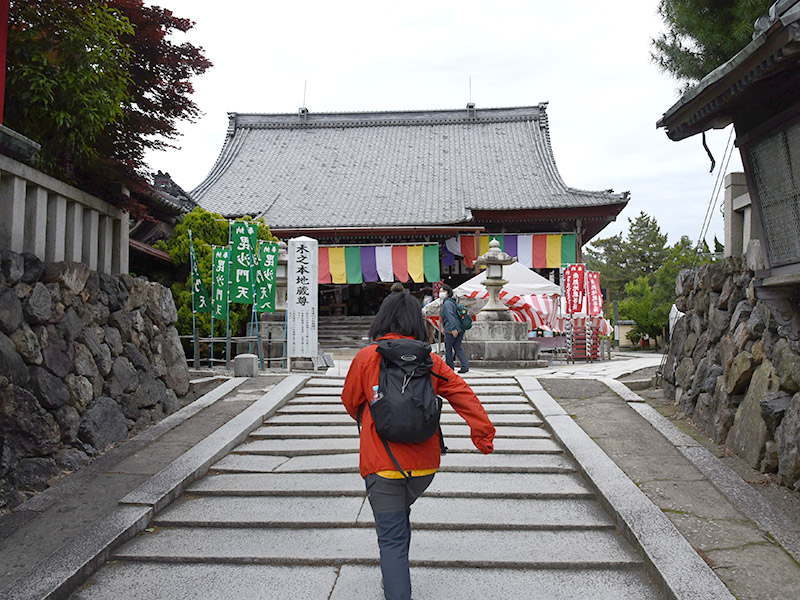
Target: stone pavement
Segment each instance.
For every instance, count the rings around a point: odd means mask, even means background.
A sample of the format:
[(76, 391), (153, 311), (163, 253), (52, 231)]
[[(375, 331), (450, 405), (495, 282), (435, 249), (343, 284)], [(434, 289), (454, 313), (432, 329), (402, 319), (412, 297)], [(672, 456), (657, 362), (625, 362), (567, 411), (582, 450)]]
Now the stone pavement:
[[(214, 465), (210, 474), (190, 486), (180, 500), (155, 517), (150, 529), (112, 554), (113, 564), (101, 569), (73, 599), (150, 598), (161, 596), (162, 577), (138, 577), (140, 573), (162, 573), (176, 584), (176, 597), (251, 598), (272, 590), (267, 597), (282, 597), (275, 589), (291, 591), (294, 598), (380, 598), (377, 542), (371, 512), (358, 471), (358, 440), (356, 427), (339, 400), (344, 379), (314, 378), (229, 455)], [(415, 592), (418, 598), (483, 598), (503, 588), (505, 597), (659, 598), (659, 593), (642, 570), (643, 561), (617, 531), (574, 465), (547, 430), (513, 378), (472, 378), (470, 382), (498, 427), (495, 453), (485, 458), (473, 448), (464, 421), (447, 405), (442, 420), (449, 451), (430, 489), (411, 509), (414, 532), (411, 554)], [(197, 562), (222, 578), (196, 578)], [(538, 589), (532, 596), (527, 573), (536, 572)], [(226, 582), (236, 578), (239, 594), (234, 596)]]
[(163, 469), (250, 405), (262, 394), (284, 378), (280, 376), (259, 377), (255, 380), (231, 379), (203, 397), (128, 441), (109, 451), (78, 472), (64, 478), (52, 487), (19, 506), (11, 513), (0, 516), (0, 598), (6, 599), (11, 583), (27, 574), (39, 577), (36, 566), (41, 563), (40, 569), (49, 570), (48, 556), (73, 540), (77, 540), (98, 521), (114, 511), (123, 497)]
[[(793, 505), (787, 504), (791, 511), (783, 515), (753, 489), (703, 448), (695, 439), (685, 435), (644, 402), (643, 398), (622, 387), (620, 383), (573, 378), (569, 379), (543, 379), (542, 384), (575, 421), (663, 512), (707, 562), (739, 600), (800, 598), (800, 564), (797, 559), (800, 548), (800, 497)], [(664, 436), (657, 429), (664, 427)], [(796, 520), (789, 519), (793, 511)]]
[[(54, 498), (38, 517), (38, 535), (26, 540), (26, 524), (17, 528), (13, 542), (29, 552), (15, 563), (12, 543), (0, 542), (5, 577), (0, 598), (60, 598), (114, 553), (113, 557), (73, 598), (282, 598), (378, 598), (377, 544), (357, 467), (355, 427), (338, 403), (341, 377), (316, 377), (295, 395), (305, 378), (292, 375), (264, 394), (279, 378), (258, 377), (190, 419), (199, 419), (211, 408), (225, 424), (210, 435), (186, 427), (183, 443), (158, 447), (156, 438), (136, 451), (142, 477), (109, 489), (107, 507), (120, 506), (92, 525), (86, 525), (102, 511), (81, 515), (80, 501)], [(499, 430), (498, 453), (486, 457), (470, 450), (467, 427), (453, 412), (445, 411), (444, 420), (450, 452), (428, 493), (414, 507), (413, 577), (416, 598), (540, 597), (565, 598), (728, 598), (732, 597), (666, 518), (574, 422), (592, 432), (588, 420), (554, 402), (532, 374), (566, 406), (576, 395), (585, 406), (608, 393), (608, 387), (575, 394), (551, 387), (569, 381), (585, 385), (583, 377), (620, 376), (660, 363), (660, 356), (634, 354), (599, 363), (568, 365), (517, 373), (472, 370), (467, 379), (477, 388)], [(636, 428), (624, 449), (634, 462), (659, 463), (648, 456), (655, 438), (666, 438), (650, 425)], [(716, 571), (741, 598), (782, 598), (782, 583), (750, 596), (743, 582), (756, 566)], [(703, 552), (702, 536), (718, 532), (701, 521), (672, 519), (694, 546)], [(82, 498), (103, 498), (103, 477), (81, 479), (89, 488)], [(66, 543), (47, 558), (47, 553), (83, 527), (80, 544)], [(606, 451), (638, 482), (631, 468), (610, 445)], [(59, 516), (65, 506), (83, 520), (70, 529), (70, 514)], [(30, 572), (13, 587), (5, 587), (26, 568)], [(670, 508), (644, 487), (671, 519)], [(72, 573), (72, 580), (60, 588), (56, 582)], [(45, 540), (48, 519), (54, 540)], [(181, 454), (191, 437), (197, 445)], [(147, 528), (126, 546), (121, 543)], [(341, 372), (346, 360), (330, 370)]]

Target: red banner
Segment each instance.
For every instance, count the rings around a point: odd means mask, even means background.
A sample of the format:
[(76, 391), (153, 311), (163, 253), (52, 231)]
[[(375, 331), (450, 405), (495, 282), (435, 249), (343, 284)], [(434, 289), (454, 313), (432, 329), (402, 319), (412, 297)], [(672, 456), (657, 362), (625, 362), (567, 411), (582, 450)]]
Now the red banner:
[(587, 296), (588, 314), (592, 316), (602, 315), (603, 299), (599, 283), (599, 272), (587, 272)]
[(583, 264), (571, 264), (564, 271), (564, 289), (568, 314), (580, 313), (582, 308), (584, 289), (585, 267)]

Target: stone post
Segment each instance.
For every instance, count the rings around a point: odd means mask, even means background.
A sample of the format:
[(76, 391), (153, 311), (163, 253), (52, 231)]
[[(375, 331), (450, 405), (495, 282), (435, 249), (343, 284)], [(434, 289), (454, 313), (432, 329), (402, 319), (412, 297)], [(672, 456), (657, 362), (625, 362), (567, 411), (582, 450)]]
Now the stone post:
[(68, 202), (66, 213), (66, 226), (65, 230), (66, 236), (65, 261), (82, 262), (83, 210), (82, 206), (76, 202)]
[(0, 205), (3, 214), (0, 220), (0, 247), (7, 248), (19, 253), (23, 252), (23, 246), (25, 211), (26, 181), (19, 177), (11, 175), (5, 176), (0, 181)]
[(724, 226), (725, 238), (724, 242), (725, 248), (724, 253), (726, 257), (741, 256), (746, 247), (744, 243), (744, 225), (745, 217), (744, 212), (738, 206), (736, 200), (743, 196), (749, 195), (744, 172), (732, 172), (725, 176), (724, 181), (725, 190), (724, 195)]
[(47, 218), (47, 234), (45, 255), (47, 262), (60, 262), (64, 260), (65, 256), (66, 222), (67, 200), (65, 197), (59, 194), (53, 194), (48, 197)]
[(35, 184), (28, 184), (26, 193), (24, 235), (24, 250), (34, 254), (41, 260), (45, 260), (46, 254), (46, 242), (48, 195), (47, 190)]

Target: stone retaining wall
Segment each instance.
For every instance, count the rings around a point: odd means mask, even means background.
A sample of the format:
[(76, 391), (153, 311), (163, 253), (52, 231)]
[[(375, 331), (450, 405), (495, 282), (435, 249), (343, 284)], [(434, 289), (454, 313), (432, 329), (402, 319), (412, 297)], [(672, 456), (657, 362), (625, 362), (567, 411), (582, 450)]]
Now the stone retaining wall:
[(783, 485), (800, 491), (800, 348), (800, 344), (787, 338), (766, 304), (755, 297), (752, 279), (760, 254), (758, 243), (751, 243), (747, 257), (733, 257), (692, 270), (681, 271), (676, 282), (677, 308), (686, 313), (674, 327), (664, 374), (666, 393), (698, 427), (719, 443), (723, 443), (734, 451), (749, 465), (766, 473), (776, 473)]
[(180, 408), (189, 388), (188, 370), (176, 327), (177, 313), (170, 290), (160, 285), (127, 275), (113, 276), (92, 271), (84, 263), (43, 263), (31, 253), (22, 255), (6, 250), (0, 250), (0, 511), (12, 508), (62, 474), (80, 468), (103, 450)]

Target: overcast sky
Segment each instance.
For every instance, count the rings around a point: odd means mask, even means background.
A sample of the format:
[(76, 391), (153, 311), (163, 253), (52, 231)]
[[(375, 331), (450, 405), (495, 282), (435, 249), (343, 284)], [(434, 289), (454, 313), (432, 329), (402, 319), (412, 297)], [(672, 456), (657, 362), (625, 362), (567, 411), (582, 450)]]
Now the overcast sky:
[[(190, 191), (206, 177), (221, 150), (227, 126), (227, 112), (294, 113), (304, 102), (310, 112), (448, 109), (462, 109), (471, 98), (479, 107), (531, 106), (547, 101), (556, 164), (567, 185), (580, 189), (630, 191), (633, 200), (599, 238), (627, 230), (628, 220), (643, 211), (655, 217), (672, 244), (684, 234), (697, 241), (729, 135), (728, 130), (710, 132), (707, 142), (718, 163), (713, 175), (699, 136), (672, 143), (654, 124), (677, 99), (677, 82), (658, 71), (649, 58), (650, 41), (663, 27), (655, 11), (658, 0), (543, 0), (488, 2), (438, 0), (393, 2), (370, 1), (282, 2), (254, 0), (201, 1), (193, 0), (148, 0), (196, 22), (195, 29), (174, 39), (201, 45), (214, 66), (196, 81), (194, 98), (204, 115), (197, 122), (180, 125), (179, 148), (146, 156), (151, 169), (168, 171), (179, 185)], [(724, 238), (719, 194), (706, 240)], [(741, 169), (737, 150), (728, 171)]]

